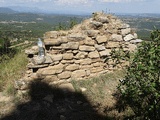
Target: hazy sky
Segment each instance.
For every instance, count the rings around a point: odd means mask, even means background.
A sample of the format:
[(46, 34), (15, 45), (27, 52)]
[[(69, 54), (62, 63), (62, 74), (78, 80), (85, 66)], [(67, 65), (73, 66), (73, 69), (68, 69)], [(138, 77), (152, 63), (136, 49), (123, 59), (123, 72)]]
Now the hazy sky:
[(89, 12), (102, 11), (114, 13), (160, 13), (160, 0), (0, 0), (0, 7), (13, 6), (19, 6), (36, 7), (45, 10), (56, 11), (75, 12)]

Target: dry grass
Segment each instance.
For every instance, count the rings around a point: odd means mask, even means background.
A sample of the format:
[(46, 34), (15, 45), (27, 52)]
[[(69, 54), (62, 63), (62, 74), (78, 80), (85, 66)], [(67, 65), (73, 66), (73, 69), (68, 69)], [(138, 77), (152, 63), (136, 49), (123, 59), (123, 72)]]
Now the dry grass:
[[(116, 119), (123, 119), (125, 115), (126, 116), (129, 116), (131, 113), (130, 109), (122, 113), (118, 113), (118, 110), (115, 108), (116, 100), (113, 94), (115, 93), (117, 89), (117, 85), (118, 85), (120, 79), (124, 78), (125, 74), (125, 70), (119, 70), (121, 71), (116, 71), (100, 76), (89, 80), (73, 81), (72, 82), (76, 90), (76, 91), (81, 92), (86, 96), (93, 106), (97, 111), (98, 113), (103, 115), (108, 116), (111, 118)], [(81, 91), (82, 88), (86, 88), (86, 91), (84, 92)]]
[(25, 54), (23, 53), (25, 52), (21, 52), (17, 53), (14, 57), (9, 60), (5, 61), (0, 64), (0, 91), (5, 91), (7, 93), (12, 94), (14, 93), (14, 89), (13, 84), (14, 80), (16, 80), (20, 78), (21, 78), (24, 73), (25, 69), (26, 71), (27, 58)]

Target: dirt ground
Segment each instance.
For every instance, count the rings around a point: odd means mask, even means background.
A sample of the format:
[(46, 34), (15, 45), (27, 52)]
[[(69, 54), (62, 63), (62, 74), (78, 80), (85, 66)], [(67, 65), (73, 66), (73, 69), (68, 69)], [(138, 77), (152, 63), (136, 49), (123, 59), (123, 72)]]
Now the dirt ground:
[[(75, 91), (65, 90), (61, 88), (50, 86), (46, 83), (38, 81), (33, 83), (30, 85), (29, 96), (25, 101), (14, 104), (14, 99), (10, 97), (5, 98), (2, 94), (1, 97), (3, 96), (3, 100), (0, 101), (0, 116), (1, 120), (98, 120), (123, 119), (125, 114), (121, 114), (116, 110), (114, 104), (115, 106), (116, 101), (113, 96), (114, 91), (115, 92), (119, 77), (118, 77), (117, 73), (113, 75), (109, 75), (90, 80), (77, 82), (72, 82), (73, 85), (75, 89)], [(110, 78), (109, 80), (107, 79)]]

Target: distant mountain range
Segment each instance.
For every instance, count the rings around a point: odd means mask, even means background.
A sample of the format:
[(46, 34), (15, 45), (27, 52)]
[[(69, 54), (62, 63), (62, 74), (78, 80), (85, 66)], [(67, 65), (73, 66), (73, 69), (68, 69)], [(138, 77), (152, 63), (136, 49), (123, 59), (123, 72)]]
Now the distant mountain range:
[(9, 14), (15, 13), (17, 12), (12, 9), (5, 7), (0, 7), (0, 13), (4, 13)]
[[(15, 6), (9, 6), (7, 7), (0, 7), (0, 13), (10, 14), (19, 13), (29, 13), (42, 14), (40, 13), (45, 14), (54, 14), (69, 15), (91, 15), (91, 13), (87, 12), (83, 13), (85, 12), (79, 11), (79, 13), (74, 13), (66, 11), (56, 11), (58, 10), (53, 11), (49, 11), (40, 9), (36, 7), (31, 7)], [(159, 19), (160, 15), (160, 14), (154, 13), (117, 13), (114, 15), (121, 16), (140, 17), (158, 17)]]
[(10, 6), (6, 7), (0, 7), (0, 13), (6, 13), (10, 14), (17, 13), (33, 13), (40, 14), (38, 13), (47, 14), (57, 14), (72, 15), (90, 15), (92, 14), (88, 12), (84, 12), (80, 11), (79, 13), (70, 12), (66, 11), (55, 10), (53, 11), (43, 10), (36, 7), (30, 7), (16, 6)]

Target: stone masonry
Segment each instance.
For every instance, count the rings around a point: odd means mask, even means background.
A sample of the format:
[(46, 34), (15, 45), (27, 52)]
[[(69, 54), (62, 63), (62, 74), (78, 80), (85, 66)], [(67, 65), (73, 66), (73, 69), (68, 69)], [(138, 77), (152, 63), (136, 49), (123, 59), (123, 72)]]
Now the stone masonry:
[[(93, 13), (92, 18), (86, 19), (82, 23), (75, 26), (71, 30), (65, 31), (49, 31), (44, 34), (44, 39), (45, 59), (42, 64), (39, 64), (35, 61), (37, 60), (38, 48), (37, 46), (33, 46), (33, 47), (25, 51), (28, 56), (29, 62), (27, 66), (28, 68), (26, 75), (23, 79), (24, 82), (28, 82), (32, 80), (40, 78), (49, 83), (49, 84), (53, 84), (58, 82), (93, 77), (106, 72), (111, 71), (116, 68), (113, 68), (113, 61), (108, 59), (108, 63), (104, 63), (104, 59), (110, 56), (111, 49), (117, 49), (121, 46), (126, 51), (133, 51), (137, 48), (137, 43), (143, 41), (137, 38), (137, 34), (133, 32), (129, 25), (122, 22), (121, 20), (114, 16), (109, 14), (100, 13), (96, 12), (98, 13)], [(127, 61), (123, 61), (125, 66)], [(22, 87), (19, 89), (23, 89), (23, 85), (19, 85)]]

